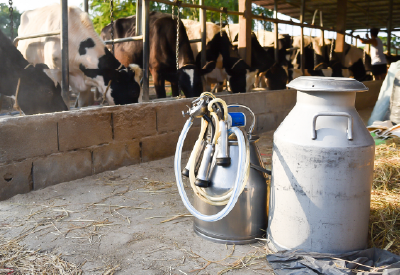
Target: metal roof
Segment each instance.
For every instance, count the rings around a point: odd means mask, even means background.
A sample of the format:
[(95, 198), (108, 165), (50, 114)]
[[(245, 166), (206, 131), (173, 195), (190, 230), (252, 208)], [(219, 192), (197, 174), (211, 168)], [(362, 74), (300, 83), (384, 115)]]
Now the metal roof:
[[(383, 29), (387, 28), (389, 13), (390, 2), (393, 1), (392, 14), (392, 28), (396, 28), (400, 27), (400, 0), (369, 0), (365, 1), (357, 0), (347, 0), (346, 30), (367, 29), (365, 28), (375, 27)], [(315, 10), (322, 10), (323, 14), (323, 21), (324, 27), (331, 27), (335, 28), (336, 24), (337, 10), (337, 0), (305, 0), (305, 7), (304, 22), (310, 24), (311, 24)], [(277, 5), (278, 12), (294, 18), (299, 19), (300, 13), (301, 0), (278, 0)], [(254, 0), (251, 2), (271, 10), (274, 10), (274, 0)], [(319, 15), (316, 16), (315, 24), (319, 26)]]

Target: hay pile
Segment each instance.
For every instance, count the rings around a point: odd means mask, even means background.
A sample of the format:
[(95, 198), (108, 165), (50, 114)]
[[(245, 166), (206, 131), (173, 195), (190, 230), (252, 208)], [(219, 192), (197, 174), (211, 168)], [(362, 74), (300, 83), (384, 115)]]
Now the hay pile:
[(30, 250), (17, 243), (18, 239), (6, 240), (4, 238), (0, 238), (0, 274), (11, 274), (15, 275), (22, 274), (62, 274), (75, 275), (82, 274), (80, 267), (76, 266), (61, 259), (59, 255), (52, 255), (34, 250)]
[(375, 166), (375, 170), (371, 200), (370, 226), (369, 231), (369, 246), (385, 249), (393, 253), (400, 255), (400, 138), (394, 138), (387, 141), (386, 144), (376, 146)]

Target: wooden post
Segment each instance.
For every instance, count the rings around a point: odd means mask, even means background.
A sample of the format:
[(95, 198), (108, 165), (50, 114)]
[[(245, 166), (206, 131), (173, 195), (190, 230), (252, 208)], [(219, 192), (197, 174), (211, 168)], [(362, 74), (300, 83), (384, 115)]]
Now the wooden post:
[(392, 25), (392, 18), (393, 4), (393, 0), (390, 0), (389, 3), (388, 19), (387, 24), (387, 53), (390, 57), (391, 55), (391, 43)]
[(238, 48), (239, 54), (246, 63), (251, 67), (251, 30), (252, 20), (251, 13), (252, 15), (251, 8), (251, 0), (239, 0), (239, 12), (244, 12), (244, 16), (239, 16), (239, 39)]
[(339, 58), (345, 59), (344, 58), (344, 53), (345, 35), (341, 33), (344, 33), (346, 29), (346, 24), (347, 4), (347, 0), (338, 0), (337, 3), (337, 17), (336, 28), (337, 34), (335, 52), (339, 53)]
[[(149, 0), (142, 0), (142, 22), (143, 44), (143, 83), (142, 90), (143, 88), (142, 100), (143, 102), (148, 101), (149, 101), (149, 54), (150, 50), (149, 39), (149, 9), (150, 11), (149, 4)], [(141, 0), (136, 0), (139, 1)]]
[[(201, 57), (201, 67), (205, 66), (206, 62), (206, 25), (207, 17), (206, 10), (202, 8), (201, 10), (200, 8), (200, 17), (201, 33), (201, 50), (202, 48)], [(200, 5), (204, 5), (204, 0), (200, 0), (199, 3)]]
[[(274, 44), (275, 62), (279, 62), (279, 47), (278, 30), (278, 23), (274, 23), (275, 42)], [(275, 15), (275, 19), (278, 19), (277, 12), (278, 14), (277, 5), (278, 0), (274, 0), (274, 7)]]
[[(304, 74), (305, 64), (304, 47), (304, 27), (301, 27), (301, 45), (300, 49), (301, 59), (301, 66), (300, 66), (302, 73), (303, 76)], [(300, 15), (300, 23), (304, 23), (305, 2), (305, 0), (301, 0)]]

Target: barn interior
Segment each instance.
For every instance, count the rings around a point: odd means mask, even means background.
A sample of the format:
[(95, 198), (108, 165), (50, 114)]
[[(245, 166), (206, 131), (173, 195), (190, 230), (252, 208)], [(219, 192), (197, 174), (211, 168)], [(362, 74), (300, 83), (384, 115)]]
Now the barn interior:
[[(5, 256), (1, 272), (23, 270), (27, 273), (44, 272), (46, 266), (67, 274), (197, 274), (223, 274), (227, 273), (246, 274), (275, 274), (265, 258), (270, 253), (263, 237), (254, 244), (237, 246), (206, 242), (192, 231), (192, 217), (183, 206), (178, 194), (173, 173), (173, 157), (180, 132), (186, 120), (181, 114), (193, 100), (185, 98), (152, 99), (149, 68), (148, 19), (150, 0), (137, 1), (137, 26), (142, 25), (135, 37), (113, 42), (140, 40), (144, 42), (142, 103), (119, 106), (92, 106), (63, 112), (22, 116), (17, 112), (0, 117), (0, 240), (0, 254)], [(161, 0), (157, 2), (175, 6), (200, 9), (200, 23), (205, 25), (204, 16), (208, 10), (239, 15), (239, 30), (238, 47), (240, 56), (251, 66), (251, 19), (266, 20), (274, 24), (276, 42), (280, 24), (292, 24), (301, 27), (302, 38), (306, 28), (337, 32), (335, 52), (343, 52), (346, 37), (352, 37), (352, 44), (358, 46), (354, 31), (378, 27), (390, 37), (397, 37), (393, 32), (400, 30), (400, 0), (363, 1), (357, 0), (238, 0), (238, 11), (227, 11), (206, 6), (202, 0), (198, 3)], [(259, 149), (265, 166), (271, 168), (273, 134), (295, 105), (297, 93), (295, 89), (275, 90), (256, 88), (250, 93), (216, 95), (230, 104), (242, 103), (254, 111), (256, 119), (255, 134), (260, 135)], [(400, 158), (398, 143), (391, 143), (391, 173), (387, 181), (395, 184), (389, 189), (385, 187), (372, 190), (371, 224), (369, 246), (383, 248), (400, 256), (400, 214), (398, 172), (394, 172)], [(384, 80), (363, 82), (370, 91), (357, 94), (355, 106), (366, 125), (375, 104)], [(68, 0), (61, 0), (63, 21), (59, 32), (43, 35), (48, 36), (61, 35), (63, 61), (68, 60), (67, 11)], [(250, 13), (253, 3), (299, 20), (299, 23)], [(188, 136), (184, 157), (186, 162), (200, 130), (200, 124), (195, 124)], [(63, 62), (62, 93), (69, 102), (68, 62)], [(390, 43), (384, 46), (389, 55), (397, 56), (399, 49)], [(89, 0), (83, 0), (83, 9), (90, 13)], [(204, 32), (196, 42), (206, 45)], [(315, 18), (316, 10), (323, 19), (323, 25)], [(39, 261), (34, 265), (26, 260), (28, 256)], [(19, 255), (25, 256), (18, 263), (14, 259)], [(45, 264), (45, 256), (49, 256), (49, 262)], [(32, 38), (44, 34), (32, 34)], [(17, 37), (15, 41), (28, 38)], [(305, 46), (303, 37), (301, 49)], [(205, 55), (201, 61), (205, 65)]]

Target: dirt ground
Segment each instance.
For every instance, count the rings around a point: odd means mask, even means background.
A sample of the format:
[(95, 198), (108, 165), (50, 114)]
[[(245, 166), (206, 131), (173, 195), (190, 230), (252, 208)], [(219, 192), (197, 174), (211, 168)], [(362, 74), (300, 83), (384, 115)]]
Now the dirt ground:
[[(80, 265), (85, 274), (123, 274), (216, 274), (225, 270), (230, 274), (273, 274), (265, 259), (265, 243), (261, 240), (257, 243), (246, 245), (227, 245), (214, 243), (202, 239), (193, 232), (193, 217), (187, 216), (188, 212), (181, 201), (175, 182), (173, 167), (173, 157), (160, 160), (122, 168), (73, 181), (60, 184), (26, 194), (16, 196), (6, 201), (0, 202), (0, 236), (10, 239), (22, 236), (20, 243), (31, 249), (62, 256), (66, 261)], [(271, 163), (273, 130), (261, 135), (258, 145), (267, 168)], [(359, 112), (365, 121), (368, 117), (371, 110), (366, 110)], [(184, 153), (186, 160), (189, 153)], [(238, 266), (241, 269), (230, 269)]]
[[(188, 214), (180, 198), (175, 182), (173, 167), (173, 156), (165, 159), (122, 168), (73, 181), (60, 184), (26, 194), (16, 196), (6, 201), (0, 202), (0, 234), (9, 239), (26, 234), (21, 243), (29, 248), (53, 254), (61, 254), (64, 259), (77, 265), (81, 264), (85, 274), (103, 274), (114, 267), (118, 274), (216, 274), (226, 268), (232, 263), (246, 256), (252, 257), (250, 266), (233, 272), (237, 274), (272, 274), (264, 257), (264, 242), (247, 245), (230, 245), (218, 244), (203, 240), (193, 232), (193, 217), (184, 216), (168, 221), (177, 215)], [(264, 157), (271, 158), (272, 131), (263, 135), (260, 144)]]

